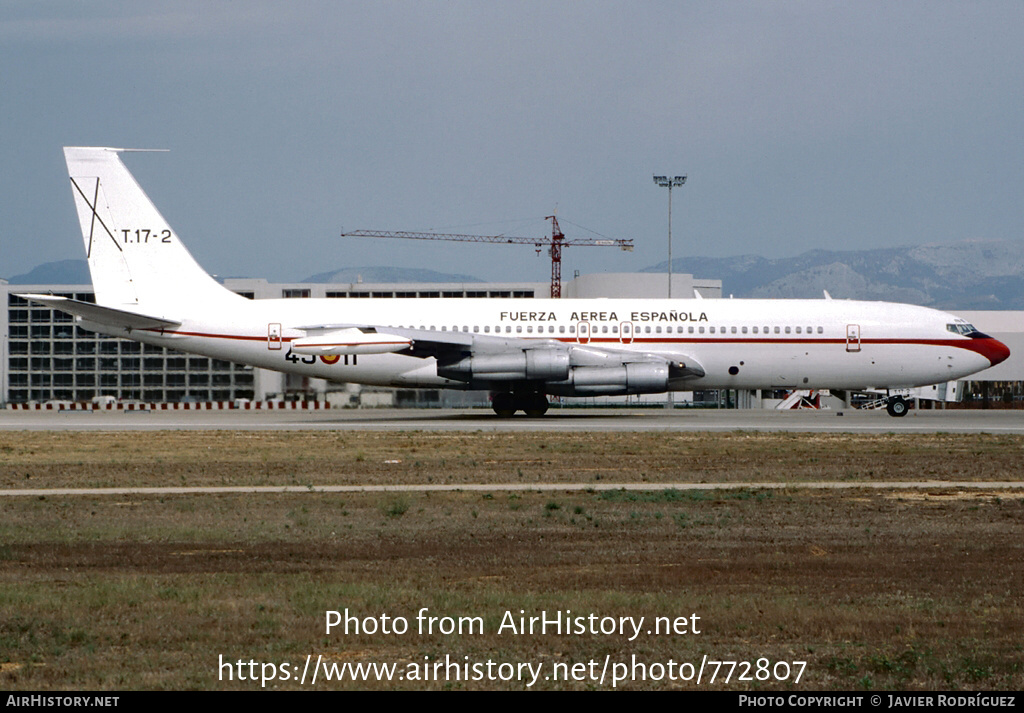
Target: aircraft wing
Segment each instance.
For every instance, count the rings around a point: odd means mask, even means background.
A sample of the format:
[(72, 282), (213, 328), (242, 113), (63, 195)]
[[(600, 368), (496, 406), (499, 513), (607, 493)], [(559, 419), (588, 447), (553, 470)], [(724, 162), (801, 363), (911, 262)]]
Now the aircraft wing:
[(313, 354), (363, 354), (392, 352), (420, 358), (436, 358), (439, 376), (470, 383), (479, 388), (488, 388), (497, 383), (524, 382), (545, 382), (554, 387), (575, 387), (589, 381), (596, 385), (627, 385), (631, 380), (637, 382), (641, 373), (656, 380), (676, 380), (702, 377), (705, 371), (695, 357), (685, 353), (647, 352), (549, 339), (526, 339), (457, 331), (428, 330), (376, 325), (339, 324), (297, 327), (307, 335), (292, 342), (293, 352)]
[(291, 346), (293, 351), (300, 354), (321, 355), (342, 355), (379, 354), (397, 352), (407, 349), (411, 342), (409, 338), (368, 326), (325, 326), (321, 327), (302, 327), (307, 336), (292, 341)]
[(443, 358), (456, 354), (467, 354), (486, 345), (490, 348), (500, 348), (510, 342), (528, 343), (523, 340), (514, 340), (454, 331), (429, 330), (361, 324), (304, 325), (296, 328), (307, 333), (305, 337), (291, 341), (292, 350), (298, 353), (318, 354), (360, 354), (396, 352), (421, 358), (435, 357)]

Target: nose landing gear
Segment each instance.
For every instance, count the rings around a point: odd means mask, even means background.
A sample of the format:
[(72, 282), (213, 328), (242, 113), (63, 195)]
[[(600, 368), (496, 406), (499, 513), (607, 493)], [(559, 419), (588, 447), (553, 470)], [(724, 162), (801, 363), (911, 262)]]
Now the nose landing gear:
[(890, 416), (897, 417), (905, 416), (909, 409), (909, 403), (901, 396), (890, 396), (887, 400), (886, 408), (887, 412)]

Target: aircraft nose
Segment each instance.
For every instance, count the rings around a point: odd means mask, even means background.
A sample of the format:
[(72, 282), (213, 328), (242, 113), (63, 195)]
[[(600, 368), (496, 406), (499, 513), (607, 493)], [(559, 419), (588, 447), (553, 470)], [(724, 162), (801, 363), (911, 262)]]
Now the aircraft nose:
[(979, 340), (980, 342), (978, 351), (989, 360), (992, 367), (1006, 360), (1010, 355), (1010, 350), (1005, 344), (996, 339), (990, 337)]

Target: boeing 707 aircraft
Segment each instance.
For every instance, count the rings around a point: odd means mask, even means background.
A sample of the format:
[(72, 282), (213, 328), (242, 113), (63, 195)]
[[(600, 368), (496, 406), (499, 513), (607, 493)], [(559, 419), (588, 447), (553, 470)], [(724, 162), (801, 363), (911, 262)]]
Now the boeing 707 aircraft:
[[(960, 379), (1006, 360), (1009, 348), (952, 314), (913, 305), (843, 300), (669, 299), (540, 300), (536, 299), (247, 299), (226, 289), (202, 269), (123, 164), (120, 148), (66, 147), (64, 151), (95, 294), (96, 304), (56, 296), (31, 294), (22, 296), (71, 314), (87, 329), (190, 353), (333, 381), (405, 388), (488, 390), (498, 416), (545, 414), (549, 395), (576, 396), (646, 394), (707, 389), (828, 389), (842, 391), (908, 388)], [(887, 401), (890, 415), (905, 415), (908, 403), (896, 395)]]

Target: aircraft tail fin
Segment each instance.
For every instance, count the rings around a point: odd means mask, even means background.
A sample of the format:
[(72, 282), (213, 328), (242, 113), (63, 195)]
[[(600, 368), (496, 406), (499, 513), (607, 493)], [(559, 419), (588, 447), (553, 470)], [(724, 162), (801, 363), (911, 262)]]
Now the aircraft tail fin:
[(65, 147), (64, 151), (97, 303), (115, 308), (158, 315), (181, 310), (183, 305), (209, 305), (242, 299), (219, 284), (199, 265), (126, 168), (118, 155), (127, 149), (96, 147)]

